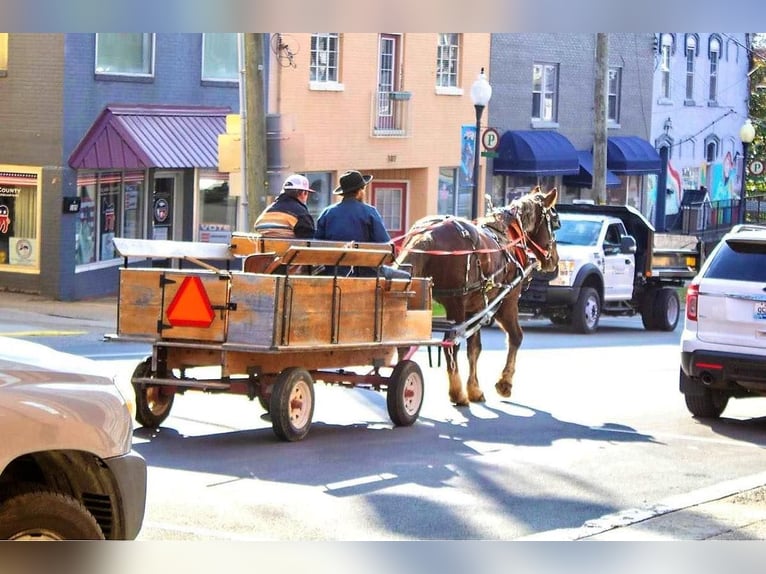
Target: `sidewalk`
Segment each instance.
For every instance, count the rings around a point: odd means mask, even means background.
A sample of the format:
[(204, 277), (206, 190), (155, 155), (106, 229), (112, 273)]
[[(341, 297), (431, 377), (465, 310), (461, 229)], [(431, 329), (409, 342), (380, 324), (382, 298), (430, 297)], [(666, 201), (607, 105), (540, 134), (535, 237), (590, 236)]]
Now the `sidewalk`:
[[(730, 481), (672, 498), (645, 508), (631, 509), (591, 521), (578, 528), (557, 530), (531, 535), (523, 540), (548, 540), (649, 541), (672, 540), (766, 540), (766, 473)], [(38, 295), (0, 291), (0, 335), (21, 337), (78, 335), (89, 334), (101, 337), (115, 332), (117, 316), (117, 297), (109, 297), (73, 302), (54, 301)]]

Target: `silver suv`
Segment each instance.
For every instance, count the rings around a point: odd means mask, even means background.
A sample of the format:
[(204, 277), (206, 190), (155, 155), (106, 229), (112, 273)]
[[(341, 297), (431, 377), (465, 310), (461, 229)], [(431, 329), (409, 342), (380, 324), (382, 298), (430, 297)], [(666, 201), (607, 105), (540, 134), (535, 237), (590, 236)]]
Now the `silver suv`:
[(1, 540), (135, 539), (141, 529), (145, 511), (147, 475), (145, 460), (132, 449), (132, 419), (128, 404), (111, 377), (106, 377), (97, 363), (85, 358), (60, 352), (33, 342), (0, 336), (0, 437), (0, 535)]
[(737, 225), (717, 244), (687, 289), (685, 325), (681, 340), (680, 390), (684, 395), (687, 408), (694, 416), (706, 418), (719, 418), (731, 397), (766, 396), (766, 226)]

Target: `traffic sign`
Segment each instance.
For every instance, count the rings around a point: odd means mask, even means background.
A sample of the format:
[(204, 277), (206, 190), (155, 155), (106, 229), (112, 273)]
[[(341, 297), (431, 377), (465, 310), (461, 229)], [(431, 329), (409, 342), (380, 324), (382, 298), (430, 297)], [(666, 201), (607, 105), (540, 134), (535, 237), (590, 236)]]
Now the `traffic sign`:
[(494, 151), (498, 147), (500, 138), (499, 133), (496, 129), (491, 127), (484, 130), (481, 140), (484, 148), (489, 151)]
[(167, 310), (167, 318), (172, 327), (209, 327), (212, 323), (215, 315), (206, 291), (199, 276), (188, 276), (183, 281)]
[(765, 167), (763, 162), (759, 160), (754, 160), (749, 163), (748, 167), (748, 171), (751, 175), (758, 176), (762, 175), (764, 172), (764, 167)]

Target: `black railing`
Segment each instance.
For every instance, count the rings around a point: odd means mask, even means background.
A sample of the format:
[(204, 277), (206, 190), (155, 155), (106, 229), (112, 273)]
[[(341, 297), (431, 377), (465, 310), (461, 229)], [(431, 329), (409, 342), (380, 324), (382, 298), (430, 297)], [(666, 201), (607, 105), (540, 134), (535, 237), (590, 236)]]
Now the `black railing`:
[(735, 225), (741, 222), (766, 225), (766, 196), (759, 196), (746, 198), (744, 219), (740, 219), (742, 206), (742, 202), (739, 198), (709, 202), (694, 203), (687, 205), (682, 205), (678, 214), (668, 217), (667, 232), (696, 236), (705, 243), (708, 249), (712, 247), (727, 232)]

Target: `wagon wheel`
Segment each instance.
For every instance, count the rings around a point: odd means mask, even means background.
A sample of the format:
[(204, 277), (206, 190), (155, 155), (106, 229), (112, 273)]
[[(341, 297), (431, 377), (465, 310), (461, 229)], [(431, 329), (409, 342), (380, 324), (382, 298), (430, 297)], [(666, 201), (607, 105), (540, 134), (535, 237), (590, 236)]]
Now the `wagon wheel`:
[[(173, 405), (175, 393), (170, 392), (161, 385), (156, 385), (141, 383), (132, 383), (135, 392), (136, 402), (136, 421), (144, 427), (155, 428), (161, 425), (168, 416)], [(152, 376), (151, 359), (147, 358), (146, 360), (138, 364), (132, 376), (134, 378)]]
[(309, 373), (304, 369), (296, 367), (290, 367), (282, 371), (277, 378), (272, 390), (269, 411), (271, 415), (273, 431), (279, 439), (293, 442), (303, 439), (308, 433), (312, 420), (314, 408), (314, 382)]
[(389, 379), (387, 390), (387, 407), (390, 419), (397, 426), (411, 426), (417, 419), (423, 402), (424, 390), (424, 382), (422, 372), (418, 364), (410, 360), (403, 360), (396, 365)]

